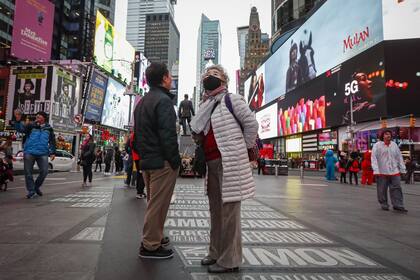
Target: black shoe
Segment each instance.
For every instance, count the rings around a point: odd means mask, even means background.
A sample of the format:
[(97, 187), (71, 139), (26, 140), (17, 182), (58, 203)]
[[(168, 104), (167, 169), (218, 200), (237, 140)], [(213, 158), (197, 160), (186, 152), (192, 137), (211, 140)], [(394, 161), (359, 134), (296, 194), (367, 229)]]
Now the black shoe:
[(31, 192), (27, 194), (26, 197), (28, 199), (30, 199), (34, 197), (35, 195), (35, 193), (33, 192)]
[(161, 241), (161, 246), (166, 247), (170, 244), (170, 240), (169, 237), (165, 236), (164, 236)]
[(389, 207), (387, 206), (381, 206), (381, 209), (385, 211), (389, 211)]
[(209, 256), (207, 256), (201, 260), (201, 265), (205, 266), (210, 265), (214, 265), (216, 262), (217, 261), (213, 259)]
[(145, 246), (141, 246), (139, 251), (139, 255), (137, 255), (141, 258), (156, 259), (165, 259), (172, 258), (173, 256), (173, 251), (170, 249), (166, 249), (161, 246), (157, 249), (153, 251), (150, 251), (145, 248), (143, 247)]
[(36, 194), (39, 196), (43, 196), (43, 193), (38, 189), (39, 190), (35, 190)]
[(226, 268), (221, 266), (216, 263), (214, 264), (209, 266), (208, 268), (208, 272), (211, 273), (227, 273), (238, 272), (239, 270), (239, 268), (238, 267), (232, 268)]
[(393, 207), (394, 210), (401, 213), (406, 213), (409, 211), (407, 210), (403, 207)]

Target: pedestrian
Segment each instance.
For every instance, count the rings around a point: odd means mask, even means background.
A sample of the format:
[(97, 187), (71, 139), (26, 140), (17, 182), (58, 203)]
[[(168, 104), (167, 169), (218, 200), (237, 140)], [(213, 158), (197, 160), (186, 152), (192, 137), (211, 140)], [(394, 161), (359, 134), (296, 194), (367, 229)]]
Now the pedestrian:
[(333, 151), (331, 150), (327, 150), (327, 151), (325, 154), (326, 175), (326, 179), (332, 181), (337, 179), (335, 176), (335, 166), (337, 162), (337, 158), (334, 155)]
[(183, 129), (183, 135), (187, 135), (187, 123), (190, 130), (191, 132), (191, 125), (190, 127), (191, 117), (195, 115), (195, 114), (192, 102), (189, 99), (188, 93), (184, 95), (184, 99), (181, 103), (180, 102), (178, 115)]
[(7, 164), (1, 157), (0, 159), (0, 191), (7, 191), (7, 183), (8, 179), (7, 168)]
[[(4, 161), (6, 169), (7, 180), (10, 181), (14, 181), (13, 172), (13, 148), (12, 141), (11, 139), (7, 139), (4, 144), (0, 146), (0, 151), (1, 149), (4, 153)], [(5, 190), (7, 190), (7, 183), (5, 186)]]
[(395, 211), (404, 213), (409, 212), (404, 208), (403, 197), (401, 186), (401, 179), (400, 175), (406, 173), (406, 171), (401, 152), (398, 146), (395, 142), (391, 141), (392, 137), (392, 130), (385, 130), (382, 134), (380, 140), (373, 147), (371, 159), (373, 172), (376, 177), (377, 187), (377, 192), (378, 200), (381, 206), (382, 210), (389, 211), (388, 198), (388, 188), (389, 190), (392, 204)]
[[(351, 156), (348, 162), (349, 178), (350, 185), (351, 184), (353, 183), (353, 176), (355, 180), (355, 184), (358, 185), (358, 173), (360, 170), (359, 162), (358, 158), (353, 158)], [(357, 156), (357, 155), (352, 153), (354, 155), (352, 156)]]
[(97, 172), (97, 168), (99, 167), (99, 172), (102, 172), (103, 153), (101, 149), (102, 148), (98, 148), (96, 152), (95, 158), (96, 157), (95, 163), (96, 161), (95, 172)]
[(95, 143), (94, 143), (92, 135), (88, 134), (87, 134), (82, 144), (81, 151), (80, 165), (82, 166), (83, 170), (83, 180), (82, 187), (87, 187), (87, 179), (90, 187), (92, 183), (92, 176), (93, 178), (92, 169), (93, 163), (95, 159)]
[(262, 170), (262, 172), (263, 176), (264, 174), (265, 160), (261, 155), (258, 159), (257, 163), (258, 169), (258, 174), (259, 176)]
[(164, 259), (173, 257), (173, 251), (163, 247), (169, 244), (169, 239), (163, 236), (164, 225), (169, 207), (170, 202), (174, 189), (181, 161), (177, 139), (176, 124), (176, 112), (173, 106), (173, 98), (175, 97), (170, 91), (172, 82), (172, 78), (166, 65), (162, 63), (151, 63), (146, 70), (146, 78), (150, 88), (134, 111), (135, 124), (134, 137), (134, 149), (139, 156), (140, 154), (139, 167), (143, 172), (143, 176), (147, 190), (148, 201), (143, 230), (143, 241), (139, 250), (139, 257), (143, 258)]
[(362, 175), (361, 184), (363, 185), (367, 184), (368, 185), (372, 185), (373, 181), (373, 172), (371, 160), (371, 153), (370, 151), (366, 151), (363, 156), (363, 160), (361, 164), (362, 171)]
[[(129, 138), (129, 145), (131, 154), (132, 164), (132, 171), (135, 175), (136, 179), (136, 189), (137, 193), (135, 198), (140, 199), (146, 198), (146, 195), (144, 191), (145, 189), (145, 183), (142, 175), (142, 171), (140, 169), (140, 157), (133, 147), (134, 143), (134, 132), (132, 132)], [(130, 181), (128, 181), (128, 186), (130, 183)]]
[(122, 170), (122, 156), (121, 152), (117, 146), (115, 147), (114, 148), (114, 155), (115, 173), (117, 174), (121, 172)]
[(411, 180), (411, 177), (414, 172), (415, 168), (415, 163), (410, 157), (406, 160), (405, 164), (407, 172), (405, 176), (405, 182), (406, 184), (410, 184)]
[(104, 161), (105, 165), (105, 175), (110, 175), (111, 170), (111, 166), (114, 153), (112, 148), (109, 148), (106, 152)]
[(348, 184), (347, 183), (346, 179), (347, 169), (347, 157), (345, 153), (342, 153), (340, 156), (339, 164), (338, 166), (338, 170), (340, 174), (340, 183)]
[(207, 68), (202, 78), (205, 93), (197, 114), (193, 119), (191, 123), (193, 135), (202, 141), (205, 153), (208, 173), (206, 181), (206, 188), (209, 201), (210, 219), (211, 225), (209, 251), (208, 255), (201, 260), (201, 264), (208, 267), (208, 273), (221, 273), (237, 271), (242, 262), (241, 219), (241, 201), (254, 196), (255, 187), (247, 149), (255, 147), (258, 128), (258, 124), (248, 105), (240, 95), (230, 94), (227, 89), (228, 77), (224, 69), (219, 64)]
[[(43, 194), (40, 189), (48, 173), (49, 164), (48, 163), (48, 155), (52, 161), (55, 159), (56, 141), (53, 128), (47, 123), (48, 116), (45, 112), (41, 111), (37, 113), (35, 122), (31, 122), (24, 124), (22, 122), (22, 114), (20, 110), (15, 110), (15, 118), (14, 127), (18, 132), (26, 134), (26, 141), (24, 147), (24, 160), (25, 182), (28, 193), (26, 197), (29, 199), (34, 197), (35, 195), (42, 196)], [(39, 170), (39, 174), (36, 180), (33, 179), (33, 167), (36, 161)]]

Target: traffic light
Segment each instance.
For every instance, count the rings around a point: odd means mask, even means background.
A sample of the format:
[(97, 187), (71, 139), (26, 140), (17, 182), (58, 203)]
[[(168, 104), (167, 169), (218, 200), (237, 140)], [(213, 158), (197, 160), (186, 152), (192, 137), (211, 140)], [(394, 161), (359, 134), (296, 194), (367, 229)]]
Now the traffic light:
[(416, 119), (411, 115), (409, 119), (409, 126), (411, 127), (415, 127)]
[(381, 128), (387, 128), (387, 120), (381, 120)]

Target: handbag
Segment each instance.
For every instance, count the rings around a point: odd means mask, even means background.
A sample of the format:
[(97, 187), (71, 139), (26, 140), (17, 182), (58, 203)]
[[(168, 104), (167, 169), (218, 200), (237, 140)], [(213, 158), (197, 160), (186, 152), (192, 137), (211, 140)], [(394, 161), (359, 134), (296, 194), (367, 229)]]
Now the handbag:
[[(248, 149), (247, 150), (250, 163), (251, 162), (257, 161), (260, 155), (259, 150), (260, 143), (258, 141), (258, 137), (253, 147)], [(230, 97), (230, 93), (228, 93), (224, 96), (225, 100), (225, 103), (230, 113), (232, 114), (236, 121), (239, 125), (243, 133), (244, 130), (240, 122), (234, 113), (233, 108), (233, 106)]]

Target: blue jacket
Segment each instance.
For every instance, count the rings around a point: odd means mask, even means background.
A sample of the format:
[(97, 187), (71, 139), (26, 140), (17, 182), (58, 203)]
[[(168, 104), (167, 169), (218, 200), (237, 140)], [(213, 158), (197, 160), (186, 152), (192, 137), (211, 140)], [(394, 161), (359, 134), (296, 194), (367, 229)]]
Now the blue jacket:
[(24, 146), (24, 153), (30, 154), (34, 156), (46, 156), (50, 155), (55, 154), (56, 150), (56, 144), (54, 132), (52, 127), (48, 123), (42, 126), (33, 123), (25, 125), (21, 122), (15, 122), (14, 127), (18, 132), (26, 134), (26, 140)]

